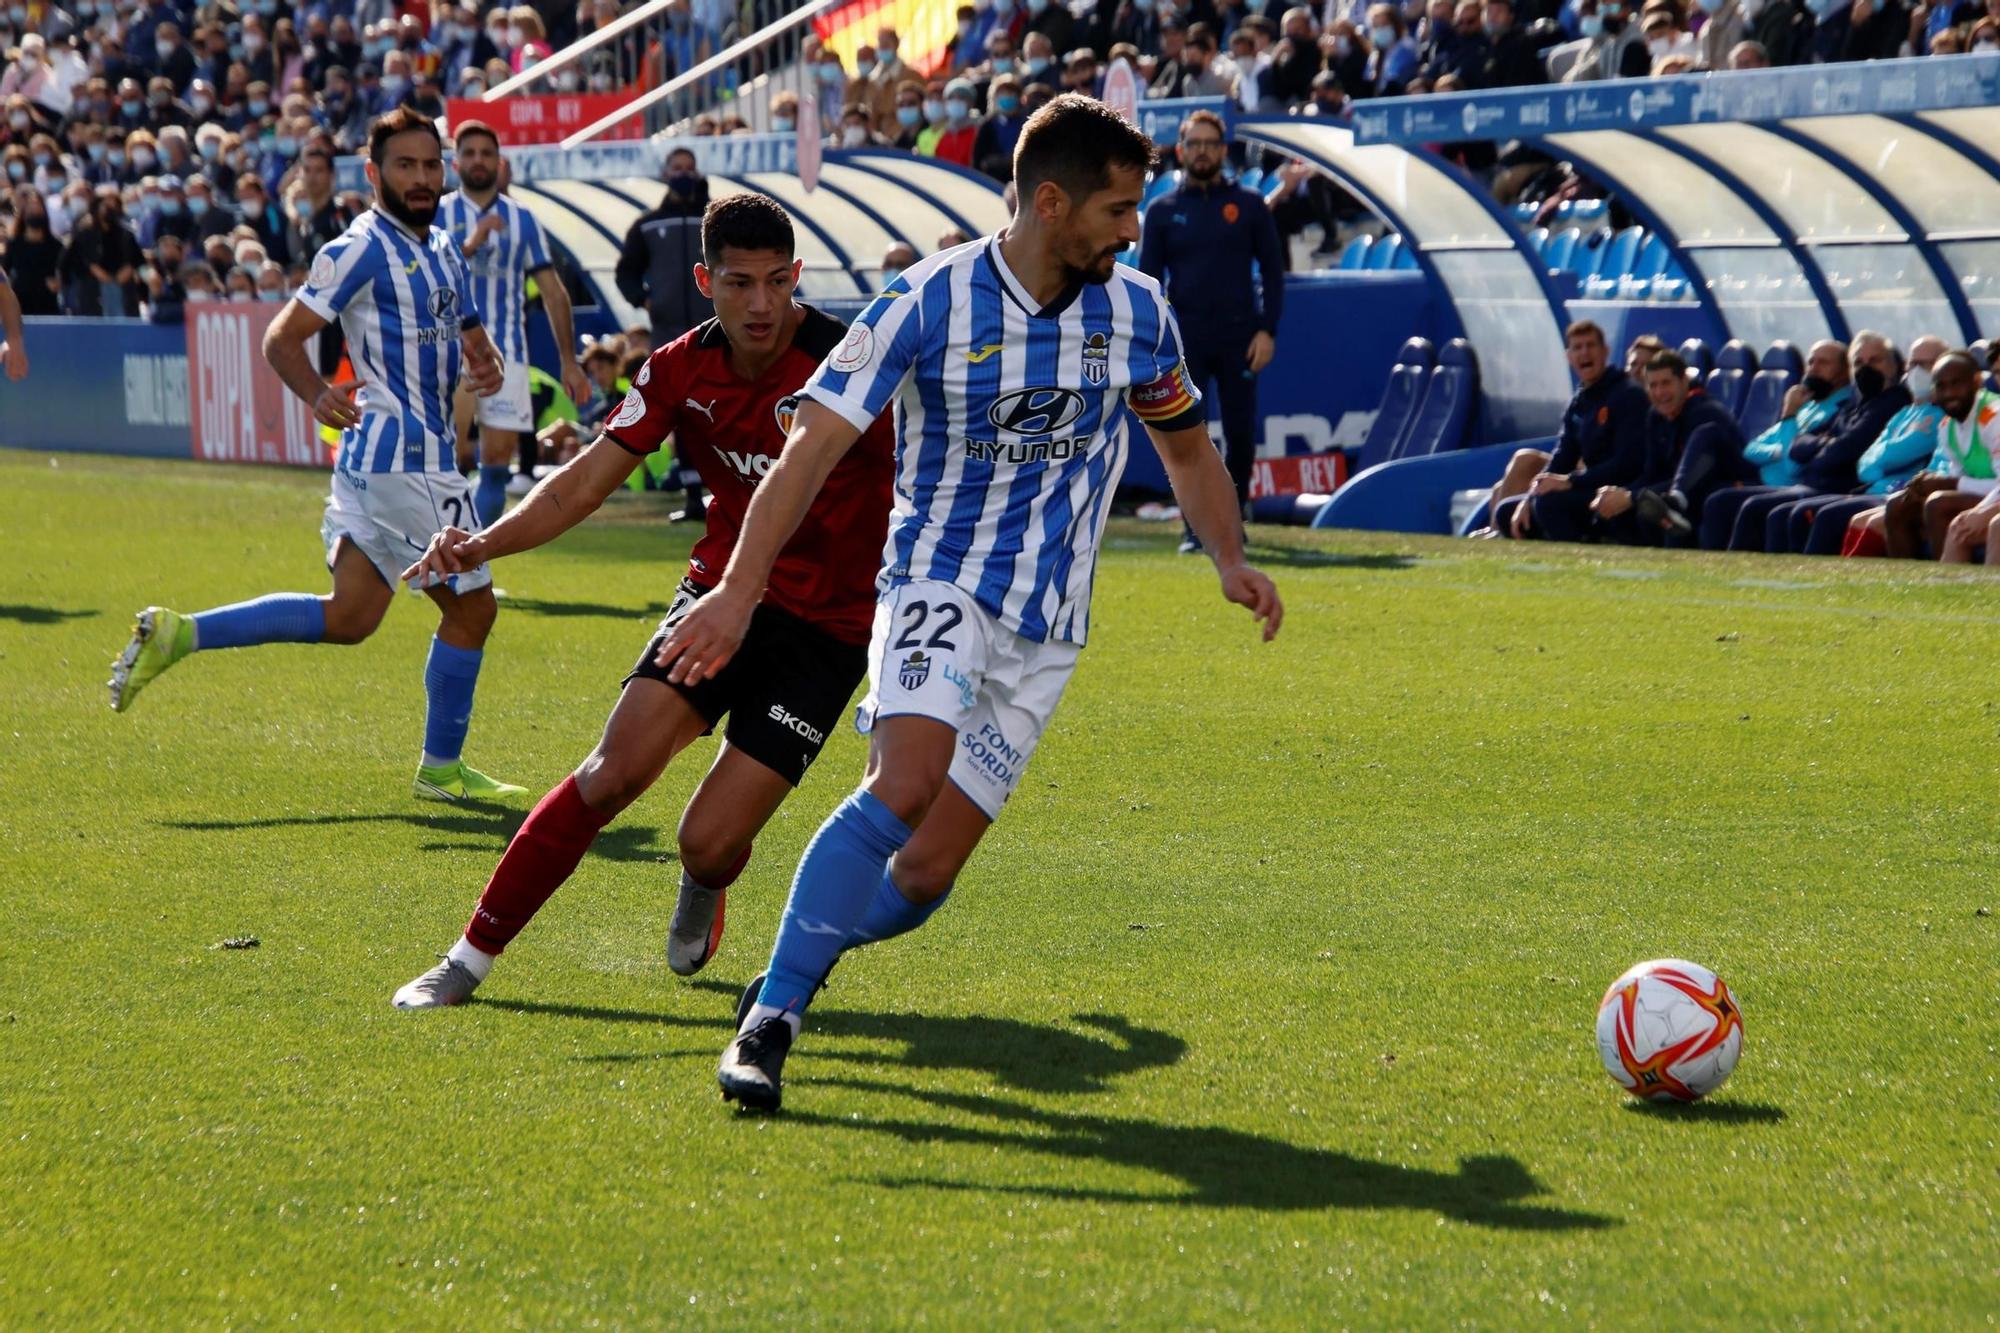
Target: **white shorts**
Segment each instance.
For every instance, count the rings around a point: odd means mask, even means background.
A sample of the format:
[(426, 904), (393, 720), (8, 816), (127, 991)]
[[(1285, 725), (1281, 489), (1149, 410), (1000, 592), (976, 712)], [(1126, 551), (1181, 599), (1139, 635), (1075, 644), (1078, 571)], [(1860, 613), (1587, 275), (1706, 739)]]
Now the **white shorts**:
[(948, 777), (990, 818), (996, 818), (1020, 779), (1075, 669), (1080, 645), (1061, 641), (1035, 642), (1003, 627), (964, 590), (946, 583), (921, 579), (890, 588), (878, 601), (869, 650), (869, 689), (856, 712), (856, 729), (866, 734), (879, 719), (907, 715), (930, 717), (956, 727), (961, 734)]
[(478, 425), (498, 430), (529, 432), (533, 429), (532, 405), (527, 363), (510, 362), (505, 364), (502, 387), (494, 396), (475, 398), (475, 419)]
[[(481, 529), (468, 480), (458, 473), (401, 472), (359, 473), (336, 468), (322, 524), (327, 562), (331, 569), (340, 539), (346, 538), (358, 547), (392, 588), (399, 586), (400, 573), (421, 556), (435, 533), (450, 525), (475, 533)], [(466, 593), (492, 584), (490, 568), (482, 563), (476, 569), (439, 580), (434, 575), (424, 587), (442, 582), (455, 593)]]

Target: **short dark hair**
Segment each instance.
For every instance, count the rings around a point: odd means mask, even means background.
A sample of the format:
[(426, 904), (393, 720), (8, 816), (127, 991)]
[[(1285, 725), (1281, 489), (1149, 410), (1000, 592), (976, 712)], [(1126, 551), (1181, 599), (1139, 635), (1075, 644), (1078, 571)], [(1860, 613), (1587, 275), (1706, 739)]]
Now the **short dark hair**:
[(1670, 371), (1685, 379), (1689, 368), (1687, 363), (1677, 352), (1670, 350), (1662, 350), (1652, 355), (1644, 364), (1644, 372), (1648, 375), (1658, 371)]
[(1590, 320), (1577, 320), (1568, 325), (1565, 331), (1565, 345), (1581, 337), (1591, 337), (1608, 347), (1608, 342), (1601, 326)]
[(441, 155), (443, 146), (442, 137), (433, 121), (410, 107), (400, 106), (378, 117), (371, 123), (369, 131), (369, 158), (379, 168), (384, 160), (387, 142), (395, 136), (406, 132), (421, 131), (429, 134), (438, 144)]
[(1112, 166), (1127, 166), (1145, 173), (1156, 159), (1151, 140), (1103, 102), (1074, 92), (1053, 97), (1029, 118), (1021, 131), (1014, 155), (1014, 176), (1020, 198), (1025, 202), (1044, 181), (1056, 184), (1073, 201), (1082, 201), (1107, 185)]
[(460, 147), (468, 137), (483, 136), (491, 140), (497, 152), (501, 145), (497, 132), (489, 123), (474, 119), (461, 123), (454, 132), (453, 144), (455, 148)]
[(795, 238), (791, 220), (782, 206), (766, 195), (748, 192), (727, 197), (709, 204), (703, 218), (702, 229), (703, 262), (712, 269), (721, 265), (724, 248), (780, 251), (789, 257), (795, 254)]
[(1191, 126), (1202, 125), (1212, 128), (1225, 145), (1229, 138), (1223, 118), (1212, 110), (1198, 109), (1186, 116), (1180, 127), (1180, 133), (1185, 136)]

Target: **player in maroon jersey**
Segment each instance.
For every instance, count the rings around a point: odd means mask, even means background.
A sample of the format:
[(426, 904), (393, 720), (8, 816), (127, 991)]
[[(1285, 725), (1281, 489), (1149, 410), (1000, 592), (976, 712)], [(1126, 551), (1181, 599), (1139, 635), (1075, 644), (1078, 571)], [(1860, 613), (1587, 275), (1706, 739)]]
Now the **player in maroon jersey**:
[(545, 544), (589, 515), (671, 434), (710, 488), (706, 530), (659, 632), (628, 676), (598, 746), (570, 776), (542, 799), (509, 844), (461, 938), (439, 964), (398, 990), (392, 1002), (401, 1009), (460, 1003), (482, 982), (496, 957), (575, 868), (599, 831), (654, 783), (676, 753), (728, 716), (724, 743), (679, 823), (681, 890), (667, 945), (672, 970), (691, 976), (712, 956), (723, 932), (725, 891), (745, 867), (757, 832), (802, 778), (862, 679), (876, 599), (874, 584), (890, 511), (893, 446), (888, 420), (879, 421), (840, 463), (775, 566), (739, 657), (718, 676), (690, 687), (672, 683), (654, 660), (665, 635), (726, 568), (754, 488), (773, 463), (790, 432), (796, 392), (847, 332), (846, 324), (793, 299), (799, 271), (791, 222), (782, 208), (763, 195), (743, 194), (711, 204), (703, 220), (703, 262), (693, 272), (716, 317), (651, 355), (595, 443), (537, 485), (520, 506), (477, 535), (446, 527), (403, 578), (454, 572)]

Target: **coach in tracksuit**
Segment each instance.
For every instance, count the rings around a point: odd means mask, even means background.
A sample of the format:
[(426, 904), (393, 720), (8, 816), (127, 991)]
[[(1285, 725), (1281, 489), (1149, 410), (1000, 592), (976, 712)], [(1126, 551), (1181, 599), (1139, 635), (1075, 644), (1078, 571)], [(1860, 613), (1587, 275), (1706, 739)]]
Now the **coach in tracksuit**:
[(1581, 386), (1564, 413), (1558, 442), (1544, 471), (1535, 478), (1529, 493), (1504, 499), (1495, 509), (1491, 525), (1504, 536), (1580, 542), (1594, 538), (1592, 504), (1603, 487), (1631, 487), (1645, 472), (1647, 453), (1647, 420), (1650, 408), (1646, 393), (1621, 370), (1610, 365), (1607, 341), (1600, 326), (1588, 320), (1571, 323), (1566, 331), (1566, 357)]
[[(628, 230), (614, 274), (617, 288), (627, 301), (647, 312), (653, 348), (664, 347), (713, 316), (712, 303), (699, 291), (692, 268), (702, 261), (702, 223), (709, 200), (708, 186), (691, 151), (682, 147), (668, 154), (665, 166), (666, 191), (658, 206), (636, 219)], [(698, 473), (680, 457), (676, 446), (677, 480), (685, 489), (688, 507), (674, 517), (691, 522), (703, 518), (702, 491)]]
[[(1221, 175), (1228, 140), (1221, 119), (1214, 112), (1196, 111), (1183, 122), (1179, 147), (1183, 183), (1146, 209), (1138, 267), (1163, 284), (1180, 322), (1190, 374), (1204, 393), (1213, 379), (1221, 409), (1226, 462), (1241, 504), (1246, 501), (1257, 439), (1256, 376), (1271, 362), (1283, 299), (1284, 259), (1276, 226), (1262, 197)], [(1184, 551), (1199, 550), (1190, 533), (1181, 546)], [(1254, 260), (1260, 281), (1251, 280)]]

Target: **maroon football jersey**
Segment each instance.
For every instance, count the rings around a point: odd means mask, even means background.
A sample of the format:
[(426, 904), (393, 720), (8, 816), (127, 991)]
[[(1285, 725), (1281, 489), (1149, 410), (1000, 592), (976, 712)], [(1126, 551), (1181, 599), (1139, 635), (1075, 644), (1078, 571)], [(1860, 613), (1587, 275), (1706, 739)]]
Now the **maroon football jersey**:
[[(694, 465), (711, 494), (704, 536), (691, 553), (689, 578), (707, 588), (716, 585), (728, 564), (755, 487), (775, 462), (792, 427), (798, 391), (848, 330), (843, 322), (807, 306), (790, 346), (757, 381), (745, 380), (730, 365), (730, 348), (719, 321), (712, 319), (653, 353), (635, 377), (631, 391), (605, 424), (604, 435), (633, 454), (651, 454), (672, 434), (684, 461)], [(869, 428), (835, 467), (771, 571), (764, 600), (847, 642), (866, 643), (870, 635), (876, 599), (875, 587), (890, 514), (894, 445), (887, 413)]]

